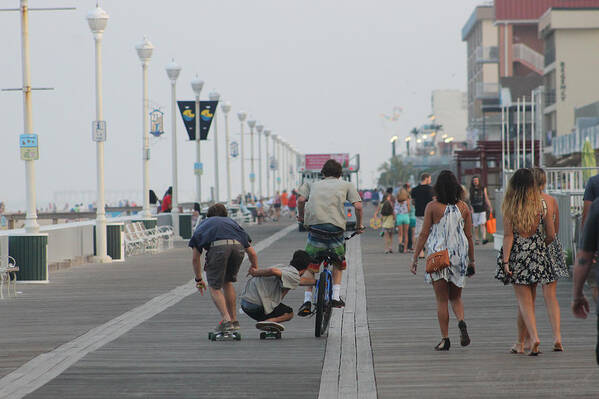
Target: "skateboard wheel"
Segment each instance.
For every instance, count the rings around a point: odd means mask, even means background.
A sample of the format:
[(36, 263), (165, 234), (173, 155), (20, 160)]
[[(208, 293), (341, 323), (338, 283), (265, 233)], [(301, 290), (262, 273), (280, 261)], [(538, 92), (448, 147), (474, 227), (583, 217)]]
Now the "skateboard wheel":
[(276, 334), (276, 339), (281, 339), (282, 338), (282, 334), (280, 332)]
[(208, 336), (209, 340), (213, 340), (214, 334), (211, 332), (209, 332)]
[(238, 333), (237, 332), (234, 336), (235, 340), (240, 341), (241, 339), (241, 335)]
[(266, 339), (266, 334), (265, 332), (261, 332), (260, 335), (260, 339), (262, 340)]

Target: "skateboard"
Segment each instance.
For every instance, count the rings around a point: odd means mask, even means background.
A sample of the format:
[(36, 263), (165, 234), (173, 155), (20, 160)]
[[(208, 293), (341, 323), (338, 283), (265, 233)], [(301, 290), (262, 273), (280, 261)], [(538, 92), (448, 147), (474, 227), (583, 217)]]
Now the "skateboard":
[(233, 332), (210, 332), (208, 335), (209, 340), (214, 341), (240, 341), (241, 339), (241, 335), (239, 332), (235, 331)]
[(257, 329), (261, 330), (260, 335), (260, 340), (271, 339), (282, 339), (282, 331), (284, 331), (284, 327), (277, 323), (260, 322), (255, 325)]

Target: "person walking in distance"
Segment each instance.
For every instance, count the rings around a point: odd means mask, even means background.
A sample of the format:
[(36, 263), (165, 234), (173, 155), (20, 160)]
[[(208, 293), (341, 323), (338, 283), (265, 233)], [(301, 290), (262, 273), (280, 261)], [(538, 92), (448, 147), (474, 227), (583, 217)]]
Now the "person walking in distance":
[[(589, 276), (594, 257), (596, 256), (599, 249), (599, 198), (596, 198), (587, 209), (586, 219), (581, 239), (580, 247), (577, 254), (577, 264), (574, 269), (573, 276), (573, 300), (571, 306), (574, 315), (578, 318), (586, 319), (590, 310), (589, 303), (584, 295), (583, 288), (585, 282)], [(597, 312), (597, 341), (595, 349), (596, 362), (599, 366), (599, 301), (596, 306)]]
[(466, 277), (471, 277), (475, 272), (474, 246), (472, 241), (471, 214), (467, 206), (462, 200), (462, 189), (453, 173), (448, 170), (443, 170), (439, 175), (435, 184), (434, 191), (436, 198), (426, 206), (423, 226), (416, 245), (411, 270), (413, 274), (417, 273), (419, 254), (426, 244), (429, 257), (442, 251), (447, 251), (448, 255), (449, 266), (441, 269), (437, 272), (425, 273), (425, 280), (433, 285), (437, 304), (437, 314), (442, 337), (441, 341), (434, 349), (438, 351), (445, 351), (450, 349), (449, 326), (449, 312), (448, 308), (449, 302), (458, 321), (461, 347), (471, 344), (464, 318), (464, 308), (461, 296)]
[[(415, 241), (417, 241), (423, 226), (426, 206), (432, 201), (434, 196), (432, 187), (430, 185), (432, 180), (431, 175), (427, 173), (423, 173), (420, 178), (420, 184), (412, 189), (411, 192), (412, 203), (415, 208), (415, 212), (416, 222), (414, 234), (415, 234)], [(424, 258), (424, 253), (423, 251), (418, 255), (422, 258)]]
[(278, 191), (274, 194), (273, 204), (275, 212), (274, 221), (278, 221), (280, 217), (281, 213), (281, 196)]
[[(537, 330), (534, 304), (537, 284), (550, 279), (550, 267), (547, 252), (547, 245), (553, 241), (555, 235), (553, 219), (553, 203), (548, 203), (544, 208), (540, 191), (536, 185), (532, 171), (528, 169), (518, 169), (510, 179), (505, 195), (502, 206), (504, 233), (503, 245), (497, 259), (497, 268), (495, 277), (506, 285), (512, 283), (518, 303), (519, 320), (523, 321), (527, 331), (531, 346), (529, 355), (534, 356), (538, 355), (540, 342)], [(518, 342), (510, 351), (515, 354), (523, 353), (523, 342)], [(524, 327), (519, 327), (520, 332)]]
[(291, 219), (292, 218), (296, 218), (297, 198), (297, 193), (294, 188), (288, 198), (288, 207)]
[(192, 260), (195, 277), (196, 285), (201, 294), (207, 289), (202, 276), (202, 269), (201, 254), (206, 250), (204, 269), (211, 297), (222, 318), (214, 332), (229, 332), (240, 329), (236, 314), (236, 294), (233, 283), (237, 281), (237, 274), (246, 253), (250, 261), (250, 269), (258, 269), (258, 260), (256, 252), (252, 246), (250, 236), (234, 221), (227, 217), (227, 210), (223, 204), (217, 203), (209, 208), (207, 212), (207, 219), (201, 222), (196, 229), (188, 245), (193, 249), (193, 256)]
[[(298, 190), (298, 222), (302, 223), (308, 228), (308, 237), (305, 251), (314, 258), (322, 251), (333, 250), (339, 258), (339, 262), (333, 265), (333, 282), (332, 303), (333, 307), (343, 307), (346, 303), (339, 297), (342, 275), (342, 271), (346, 268), (344, 231), (346, 227), (345, 202), (349, 202), (355, 207), (356, 223), (356, 233), (361, 234), (364, 229), (362, 222), (362, 203), (355, 186), (351, 183), (340, 179), (342, 172), (342, 164), (330, 158), (324, 165), (321, 171), (323, 179), (312, 183), (304, 183)], [(298, 316), (308, 316), (311, 312), (312, 287), (306, 287), (304, 302), (298, 310)], [(320, 265), (313, 262), (305, 273), (306, 278), (314, 278), (314, 273), (318, 273)]]
[(485, 244), (488, 242), (486, 238), (486, 211), (492, 209), (490, 201), (488, 197), (487, 188), (481, 185), (479, 176), (474, 176), (472, 179), (470, 189), (470, 202), (473, 209), (473, 220), (475, 240), (475, 244)]
[(393, 242), (392, 237), (395, 230), (395, 212), (394, 214), (395, 197), (391, 194), (386, 194), (386, 197), (383, 201), (379, 206), (375, 212), (374, 218), (381, 216), (381, 226), (383, 233), (385, 249), (385, 254), (392, 253), (392, 248)]
[(408, 192), (405, 188), (401, 188), (398, 193), (395, 208), (396, 225), (398, 230), (398, 253), (404, 253), (408, 247), (408, 231), (410, 223), (410, 211), (409, 196)]

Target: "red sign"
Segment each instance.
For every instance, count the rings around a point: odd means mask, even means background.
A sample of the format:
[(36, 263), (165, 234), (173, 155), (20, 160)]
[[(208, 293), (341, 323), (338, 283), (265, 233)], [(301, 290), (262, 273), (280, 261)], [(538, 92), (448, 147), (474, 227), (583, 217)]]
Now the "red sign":
[(339, 162), (345, 168), (349, 167), (349, 153), (343, 153), (339, 154), (305, 154), (305, 170), (315, 170), (320, 171), (324, 165), (329, 159), (333, 159)]

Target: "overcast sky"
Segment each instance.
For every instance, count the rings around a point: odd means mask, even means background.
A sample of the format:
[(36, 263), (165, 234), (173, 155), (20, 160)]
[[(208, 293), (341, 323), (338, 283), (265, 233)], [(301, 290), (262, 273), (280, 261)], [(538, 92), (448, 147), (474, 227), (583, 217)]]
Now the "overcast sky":
[[(233, 114), (244, 109), (304, 153), (345, 152), (362, 154), (362, 185), (371, 185), (377, 168), (390, 154), (390, 128), (385, 129), (380, 115), (399, 105), (404, 110), (396, 129), (405, 136), (413, 126), (422, 124), (430, 111), (430, 91), (437, 89), (462, 89), (466, 88), (466, 51), (459, 32), (478, 1), (334, 0), (219, 0), (213, 1), (103, 0), (99, 4), (111, 15), (103, 40), (104, 110), (109, 132), (105, 152), (106, 190), (142, 191), (141, 67), (133, 47), (147, 34), (155, 47), (149, 70), (151, 101), (169, 110), (169, 82), (163, 69), (173, 56), (183, 68), (178, 84), (178, 99), (194, 99), (189, 83), (196, 73), (205, 81), (204, 96), (215, 88), (233, 105)], [(95, 118), (93, 39), (84, 16), (95, 6), (95, 0), (30, 0), (30, 7), (77, 6), (77, 11), (31, 13), (30, 28), (32, 86), (55, 87), (55, 91), (33, 93), (34, 131), (39, 134), (41, 158), (36, 162), (38, 206), (52, 200), (55, 192), (96, 189), (95, 145), (91, 140), (90, 122)], [(19, 160), (18, 135), (23, 132), (22, 93), (4, 92), (0, 93), (0, 171), (0, 196), (12, 209), (25, 207), (25, 163)], [(19, 16), (14, 12), (0, 12), (0, 88), (20, 87), (22, 81)], [(152, 142), (151, 186), (160, 196), (171, 183), (170, 114), (165, 119), (166, 134)], [(195, 146), (188, 141), (178, 114), (179, 178), (181, 200), (192, 200), (194, 191), (193, 164), (195, 157)], [(213, 141), (204, 145), (205, 188), (213, 185)], [(234, 192), (239, 192), (239, 160), (232, 162)], [(231, 121), (232, 140), (238, 140), (239, 124), (235, 116)], [(221, 198), (225, 195), (224, 155), (221, 155)], [(2, 0), (2, 7), (18, 7), (18, 0)], [(219, 139), (224, 139), (222, 120)]]

